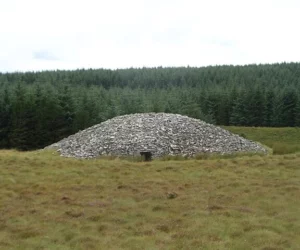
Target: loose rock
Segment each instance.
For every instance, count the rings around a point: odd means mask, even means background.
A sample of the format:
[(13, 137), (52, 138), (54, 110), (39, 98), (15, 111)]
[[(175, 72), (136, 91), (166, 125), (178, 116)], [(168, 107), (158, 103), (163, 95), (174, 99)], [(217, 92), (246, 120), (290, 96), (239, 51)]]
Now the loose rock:
[(187, 157), (191, 157), (201, 153), (209, 153), (230, 154), (240, 152), (267, 153), (266, 149), (260, 145), (221, 128), (207, 123), (200, 120), (176, 114), (156, 113), (141, 113), (121, 116), (108, 120), (79, 132), (45, 148), (56, 149), (62, 156), (80, 158), (94, 158), (103, 155), (126, 156), (140, 156), (142, 152), (150, 152), (153, 159), (167, 155), (181, 155)]

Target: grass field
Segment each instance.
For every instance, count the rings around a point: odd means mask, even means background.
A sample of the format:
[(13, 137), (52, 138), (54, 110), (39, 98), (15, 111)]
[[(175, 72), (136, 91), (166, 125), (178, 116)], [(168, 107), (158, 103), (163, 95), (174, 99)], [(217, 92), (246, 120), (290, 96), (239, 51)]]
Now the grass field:
[(272, 128), (250, 127), (236, 127), (230, 126), (232, 127), (222, 127), (234, 133), (241, 135), (246, 138), (252, 140), (257, 141), (268, 146), (273, 149), (273, 154), (287, 154), (291, 153), (300, 152), (300, 128), (294, 127), (296, 128)]
[[(40, 151), (23, 153), (14, 151), (0, 151), (0, 249), (116, 249), (262, 249), (267, 250), (300, 249), (300, 153), (282, 155), (246, 156), (223, 159), (172, 161), (132, 162), (118, 159), (112, 160), (99, 159), (93, 160), (80, 160), (63, 158), (50, 151)], [(259, 133), (255, 134), (253, 128), (240, 132), (250, 139), (264, 136)], [(273, 141), (271, 135), (262, 142)], [(292, 140), (297, 136), (287, 139), (296, 145)]]

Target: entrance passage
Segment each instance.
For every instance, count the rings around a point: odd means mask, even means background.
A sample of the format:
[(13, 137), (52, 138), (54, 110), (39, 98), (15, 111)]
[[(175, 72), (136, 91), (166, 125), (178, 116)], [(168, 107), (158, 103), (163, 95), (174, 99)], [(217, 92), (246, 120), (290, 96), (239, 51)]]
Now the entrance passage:
[(141, 152), (140, 153), (140, 154), (142, 157), (144, 161), (151, 161), (152, 159), (152, 153), (148, 151), (143, 151)]

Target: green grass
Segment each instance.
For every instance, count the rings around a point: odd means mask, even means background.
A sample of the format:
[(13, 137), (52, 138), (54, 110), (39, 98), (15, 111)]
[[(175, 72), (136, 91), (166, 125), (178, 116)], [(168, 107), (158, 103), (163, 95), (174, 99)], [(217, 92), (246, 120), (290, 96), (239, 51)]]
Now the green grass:
[[(14, 151), (0, 151), (0, 249), (50, 249), (185, 249), (295, 249), (300, 249), (300, 153), (287, 155), (245, 156), (226, 159), (219, 159), (172, 161), (134, 162), (117, 159), (80, 160), (63, 158), (52, 152), (32, 152), (22, 153)], [(176, 192), (176, 197), (168, 195)]]
[(246, 138), (252, 140), (259, 142), (273, 149), (273, 154), (288, 154), (298, 152), (300, 152), (300, 128), (275, 128), (253, 127), (234, 127), (222, 127), (234, 133), (241, 135)]

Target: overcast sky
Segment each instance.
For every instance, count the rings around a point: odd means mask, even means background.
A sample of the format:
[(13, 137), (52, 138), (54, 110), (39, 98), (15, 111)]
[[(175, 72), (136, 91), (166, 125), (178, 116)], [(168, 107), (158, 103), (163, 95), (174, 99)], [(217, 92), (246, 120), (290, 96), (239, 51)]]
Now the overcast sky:
[(11, 0), (0, 0), (0, 72), (35, 70), (90, 68), (117, 68), (167, 66), (204, 66), (209, 65), (267, 63), (300, 61), (300, 0), (152, 0)]

